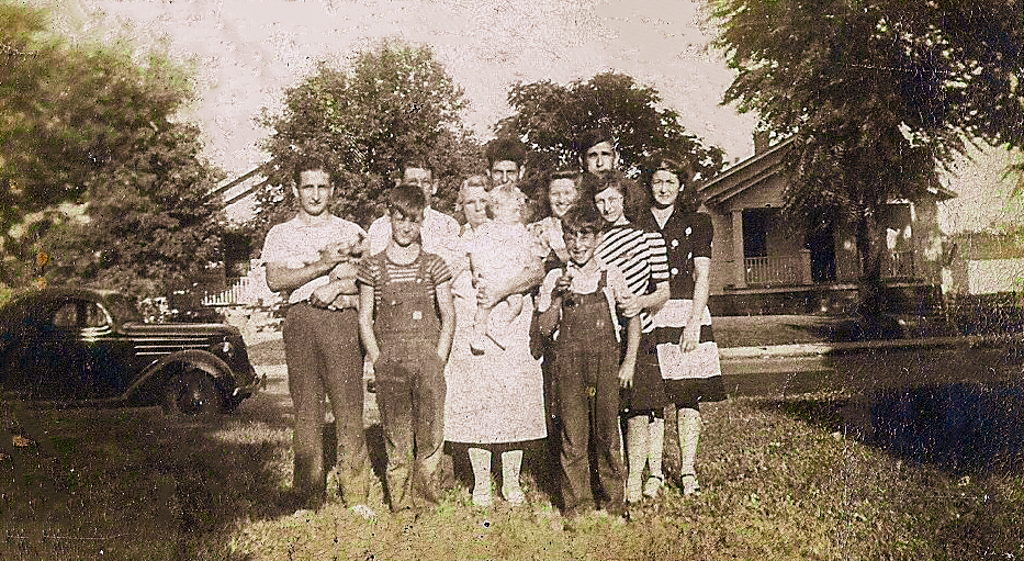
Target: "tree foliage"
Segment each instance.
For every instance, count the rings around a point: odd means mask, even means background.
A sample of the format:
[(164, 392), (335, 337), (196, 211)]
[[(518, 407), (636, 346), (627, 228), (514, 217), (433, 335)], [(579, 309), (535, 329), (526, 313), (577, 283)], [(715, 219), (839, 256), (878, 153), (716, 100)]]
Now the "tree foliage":
[(190, 286), (198, 274), (222, 261), (221, 242), (225, 224), (220, 212), (223, 205), (219, 198), (208, 195), (216, 186), (222, 174), (203, 163), (198, 128), (188, 124), (176, 124), (166, 131), (149, 131), (144, 134), (153, 136), (142, 149), (111, 170), (100, 188), (90, 190), (87, 223), (70, 222), (53, 229), (44, 240), (61, 259), (55, 263), (54, 273), (59, 277), (74, 278), (120, 288), (136, 294), (161, 294), (173, 287)]
[[(465, 106), (463, 94), (429, 47), (413, 46), (394, 41), (386, 41), (352, 56), (349, 69), (338, 69), (322, 63), (314, 74), (286, 92), (283, 113), (265, 115), (263, 122), (273, 130), (265, 146), (274, 159), (265, 172), (269, 177), (268, 187), (257, 195), (256, 231), (264, 231), (294, 211), (291, 201), (291, 164), (299, 156), (314, 155), (325, 159), (334, 170), (336, 187), (334, 213), (365, 225), (382, 212), (384, 196), (406, 161), (425, 161), (432, 166), (437, 177), (458, 177), (479, 164), (480, 151), (462, 124), (461, 114)], [(440, 201), (451, 201), (452, 182), (439, 191)]]
[(599, 74), (586, 81), (578, 80), (564, 86), (547, 80), (527, 84), (517, 83), (510, 88), (508, 101), (515, 113), (495, 126), (499, 135), (510, 135), (523, 139), (528, 148), (527, 167), (529, 173), (536, 174), (543, 169), (579, 166), (573, 141), (586, 131), (601, 127), (609, 130), (617, 137), (622, 167), (633, 175), (651, 157), (658, 154), (690, 162), (706, 179), (722, 169), (724, 153), (719, 148), (705, 145), (699, 138), (686, 132), (674, 110), (660, 107), (661, 95), (653, 88), (637, 84), (632, 77), (621, 73), (609, 72)]
[(1024, 0), (1005, 0), (904, 2), (900, 0), (775, 0), (712, 0), (714, 12), (723, 25), (718, 45), (726, 49), (731, 66), (739, 72), (723, 99), (760, 115), (763, 128), (777, 137), (795, 137), (787, 200), (789, 211), (823, 220), (844, 220), (856, 226), (866, 282), (878, 283), (881, 246), (876, 217), (881, 205), (894, 198), (912, 198), (922, 188), (938, 184), (938, 171), (964, 153), (969, 142), (1021, 147), (1024, 142)]
[[(48, 29), (45, 14), (16, 4), (0, 3), (0, 210), (0, 230), (4, 258), (1, 281), (19, 286), (44, 273), (49, 282), (94, 282), (142, 293), (162, 292), (170, 282), (182, 280), (202, 270), (208, 260), (217, 260), (220, 202), (208, 196), (220, 174), (202, 160), (198, 128), (178, 120), (175, 112), (192, 98), (188, 76), (163, 56), (153, 54), (136, 64), (131, 54), (100, 45), (72, 43)], [(84, 205), (84, 217), (68, 218), (67, 205)]]

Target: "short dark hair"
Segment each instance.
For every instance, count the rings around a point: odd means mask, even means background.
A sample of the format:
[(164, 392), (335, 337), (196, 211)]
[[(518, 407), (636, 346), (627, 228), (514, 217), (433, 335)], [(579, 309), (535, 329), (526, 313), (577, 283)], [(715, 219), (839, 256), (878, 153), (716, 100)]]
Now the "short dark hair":
[(396, 185), (404, 181), (405, 174), (405, 170), (411, 168), (423, 169), (430, 172), (432, 181), (437, 180), (437, 174), (432, 164), (425, 158), (420, 158), (416, 157), (401, 161), (397, 171), (397, 177), (395, 180)]
[(581, 161), (585, 160), (586, 152), (594, 146), (603, 142), (608, 142), (612, 144), (613, 148), (618, 149), (617, 142), (614, 135), (610, 129), (604, 128), (598, 128), (586, 131), (575, 139), (573, 143), (573, 147)]
[(563, 232), (567, 234), (598, 234), (602, 232), (605, 227), (605, 221), (601, 215), (593, 204), (582, 203), (573, 205), (565, 215), (561, 218), (562, 224)]
[(417, 215), (421, 215), (425, 210), (427, 203), (423, 190), (417, 185), (409, 183), (403, 183), (390, 190), (388, 198), (388, 207), (390, 211), (396, 211), (407, 217)]
[(298, 188), (301, 180), (301, 173), (308, 171), (323, 171), (328, 175), (329, 185), (333, 185), (334, 175), (331, 167), (325, 159), (321, 157), (312, 155), (304, 155), (294, 159), (291, 165), (293, 185)]
[(522, 169), (526, 156), (526, 147), (524, 143), (515, 137), (506, 136), (497, 138), (487, 143), (485, 150), (485, 155), (488, 162), (488, 169), (493, 168), (494, 163), (502, 161), (513, 161)]

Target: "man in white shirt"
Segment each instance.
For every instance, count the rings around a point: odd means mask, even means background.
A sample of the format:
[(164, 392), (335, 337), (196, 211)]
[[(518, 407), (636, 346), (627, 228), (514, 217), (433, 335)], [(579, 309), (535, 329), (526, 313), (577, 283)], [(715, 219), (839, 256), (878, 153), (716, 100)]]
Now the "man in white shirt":
[[(430, 202), (438, 188), (431, 169), (425, 164), (417, 162), (405, 166), (401, 183), (418, 185), (423, 191), (428, 205), (425, 210), (421, 231), (422, 251), (439, 255), (453, 271), (458, 263), (460, 225), (455, 219), (430, 207)], [(391, 239), (391, 224), (387, 214), (373, 221), (368, 231), (369, 253), (374, 255), (385, 249)]]
[(331, 214), (329, 209), (334, 193), (328, 166), (318, 160), (302, 160), (295, 166), (293, 193), (300, 207), (295, 217), (270, 229), (266, 237), (262, 254), (267, 267), (266, 280), (270, 290), (282, 293), (289, 306), (283, 327), (289, 390), (295, 410), (293, 445), (295, 450), (294, 488), (298, 498), (306, 508), (318, 506), (324, 500), (327, 478), (324, 462), (322, 425), (325, 417), (325, 398), (329, 397), (335, 419), (337, 440), (337, 490), (346, 504), (361, 513), (367, 513), (371, 471), (364, 434), (363, 411), (362, 359), (354, 297), (348, 306), (338, 306), (339, 296), (355, 289), (356, 258), (363, 250), (366, 235), (359, 226)]

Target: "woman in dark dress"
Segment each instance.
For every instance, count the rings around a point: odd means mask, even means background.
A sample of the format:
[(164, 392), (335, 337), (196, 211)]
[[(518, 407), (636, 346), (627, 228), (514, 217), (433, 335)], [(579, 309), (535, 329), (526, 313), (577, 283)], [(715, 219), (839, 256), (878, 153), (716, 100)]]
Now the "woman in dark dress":
[(647, 182), (653, 200), (650, 210), (640, 225), (649, 231), (661, 232), (668, 250), (670, 298), (654, 317), (659, 362), (669, 401), (677, 406), (681, 484), (685, 495), (695, 494), (700, 490), (694, 465), (702, 421), (699, 410), (700, 402), (719, 401), (725, 398), (717, 345), (714, 341), (710, 314), (707, 307), (709, 292), (709, 275), (712, 252), (713, 229), (710, 216), (697, 212), (700, 203), (691, 168), (664, 158), (650, 168)]

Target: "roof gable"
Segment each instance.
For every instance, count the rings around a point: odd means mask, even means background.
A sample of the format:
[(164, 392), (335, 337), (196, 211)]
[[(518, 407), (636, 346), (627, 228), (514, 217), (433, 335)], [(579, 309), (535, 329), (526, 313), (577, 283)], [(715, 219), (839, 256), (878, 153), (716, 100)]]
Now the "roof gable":
[(700, 192), (707, 206), (719, 206), (749, 189), (756, 188), (775, 175), (782, 169), (785, 159), (794, 140), (792, 137), (764, 151), (738, 163), (702, 186)]
[[(704, 204), (710, 207), (720, 206), (749, 190), (761, 188), (770, 179), (781, 172), (794, 142), (793, 136), (759, 154), (757, 154), (738, 163), (699, 188), (700, 193), (704, 199)], [(920, 195), (941, 201), (958, 197), (957, 193), (937, 183), (923, 187)]]

